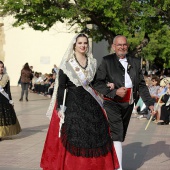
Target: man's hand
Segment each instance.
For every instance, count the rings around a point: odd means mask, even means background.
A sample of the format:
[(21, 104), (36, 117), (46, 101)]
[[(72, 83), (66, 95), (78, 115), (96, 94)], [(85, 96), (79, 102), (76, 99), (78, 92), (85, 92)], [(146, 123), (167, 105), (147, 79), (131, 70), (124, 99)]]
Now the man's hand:
[(112, 90), (114, 89), (114, 83), (112, 83), (108, 82), (107, 85), (108, 88), (109, 86), (110, 90)]
[(126, 95), (127, 91), (127, 88), (126, 87), (122, 87), (118, 89), (117, 88), (116, 95), (121, 97), (122, 98)]
[(156, 113), (155, 109), (154, 111), (154, 106), (152, 105), (153, 106), (149, 106), (149, 108), (151, 112), (152, 115), (154, 116)]

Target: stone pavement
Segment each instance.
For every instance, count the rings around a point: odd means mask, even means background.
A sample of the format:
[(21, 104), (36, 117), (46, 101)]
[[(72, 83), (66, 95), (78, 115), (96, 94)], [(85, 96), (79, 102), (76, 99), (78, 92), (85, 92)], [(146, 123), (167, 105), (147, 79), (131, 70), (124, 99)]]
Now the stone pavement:
[[(18, 135), (11, 137), (6, 138), (0, 142), (0, 170), (40, 170), (39, 163), (40, 163), (41, 155), (49, 123), (49, 119), (45, 116), (50, 100), (49, 98), (33, 93), (29, 93), (29, 102), (24, 101), (19, 103), (19, 100), (21, 89), (20, 87), (11, 87), (12, 94), (15, 105), (15, 110), (20, 123), (22, 128), (22, 132)], [(170, 170), (170, 125), (159, 126), (151, 122), (151, 123), (147, 131), (144, 130), (147, 123), (147, 120), (138, 120), (133, 114), (132, 116), (130, 124), (127, 135), (126, 140), (123, 144), (123, 164), (124, 170)]]

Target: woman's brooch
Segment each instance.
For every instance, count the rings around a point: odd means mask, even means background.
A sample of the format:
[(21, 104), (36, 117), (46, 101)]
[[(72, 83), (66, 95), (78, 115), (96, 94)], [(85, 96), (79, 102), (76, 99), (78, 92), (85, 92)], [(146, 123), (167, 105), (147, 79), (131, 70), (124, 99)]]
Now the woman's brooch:
[(128, 71), (131, 67), (131, 66), (129, 63), (128, 67)]

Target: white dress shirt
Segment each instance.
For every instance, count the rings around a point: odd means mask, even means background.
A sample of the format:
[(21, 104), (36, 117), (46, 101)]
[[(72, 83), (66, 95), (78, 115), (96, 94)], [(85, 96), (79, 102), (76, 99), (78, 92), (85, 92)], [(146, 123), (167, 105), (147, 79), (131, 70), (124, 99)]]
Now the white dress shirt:
[(126, 58), (122, 58), (124, 59), (119, 59), (120, 63), (121, 63), (125, 70), (125, 87), (128, 88), (132, 88), (133, 87), (131, 79), (128, 73), (127, 74), (127, 69), (128, 63)]

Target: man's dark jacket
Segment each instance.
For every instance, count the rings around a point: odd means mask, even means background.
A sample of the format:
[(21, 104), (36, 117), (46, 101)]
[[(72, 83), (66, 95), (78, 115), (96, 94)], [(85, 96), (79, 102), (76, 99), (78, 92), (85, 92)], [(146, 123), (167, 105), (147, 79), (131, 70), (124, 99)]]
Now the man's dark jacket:
[[(119, 62), (119, 58), (114, 54), (104, 56), (102, 62), (97, 71), (94, 81), (93, 87), (100, 93), (104, 95), (109, 98), (118, 100), (122, 99), (120, 97), (116, 95), (116, 90), (121, 87), (125, 87), (125, 77), (124, 79), (125, 74), (125, 70), (121, 63)], [(142, 72), (141, 67), (141, 63), (139, 58), (133, 57), (132, 57), (128, 55), (126, 57), (128, 62), (127, 71), (132, 81), (133, 87), (133, 96), (134, 100), (137, 100), (139, 95), (141, 96), (144, 102), (147, 106), (153, 105), (153, 100), (150, 96), (148, 88), (146, 85)], [(107, 86), (107, 82), (114, 83), (115, 87), (114, 86), (114, 90), (110, 90)]]

